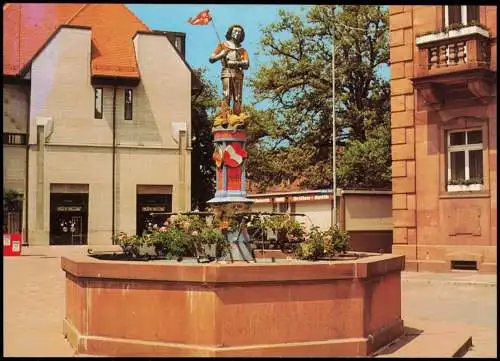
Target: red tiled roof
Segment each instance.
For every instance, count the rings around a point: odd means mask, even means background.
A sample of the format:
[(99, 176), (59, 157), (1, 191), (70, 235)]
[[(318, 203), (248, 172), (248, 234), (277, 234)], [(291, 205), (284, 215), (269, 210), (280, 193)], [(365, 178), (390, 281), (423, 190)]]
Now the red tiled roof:
[(92, 34), (91, 57), (92, 75), (128, 77), (138, 78), (139, 74), (132, 39), (136, 31), (152, 31), (143, 23), (123, 4), (46, 4), (42, 3), (24, 4), (15, 3), (4, 5), (3, 42), (3, 75), (17, 75), (32, 61), (34, 56), (42, 49), (53, 34), (63, 25), (87, 26), (91, 28)]

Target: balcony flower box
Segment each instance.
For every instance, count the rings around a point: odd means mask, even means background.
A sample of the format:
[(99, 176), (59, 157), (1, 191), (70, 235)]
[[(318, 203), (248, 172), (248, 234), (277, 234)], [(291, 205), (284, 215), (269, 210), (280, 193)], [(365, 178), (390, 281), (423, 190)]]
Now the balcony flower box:
[(450, 192), (458, 192), (477, 191), (481, 191), (483, 186), (482, 184), (471, 184), (465, 185), (467, 184), (448, 184), (447, 187), (447, 191)]

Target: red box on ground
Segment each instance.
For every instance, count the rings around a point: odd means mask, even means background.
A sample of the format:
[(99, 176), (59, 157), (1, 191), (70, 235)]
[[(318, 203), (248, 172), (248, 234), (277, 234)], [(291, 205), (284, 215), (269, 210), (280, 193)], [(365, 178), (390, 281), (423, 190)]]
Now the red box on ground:
[(22, 235), (19, 233), (4, 233), (3, 236), (4, 245), (3, 246), (3, 255), (6, 256), (19, 256), (21, 255), (22, 243)]

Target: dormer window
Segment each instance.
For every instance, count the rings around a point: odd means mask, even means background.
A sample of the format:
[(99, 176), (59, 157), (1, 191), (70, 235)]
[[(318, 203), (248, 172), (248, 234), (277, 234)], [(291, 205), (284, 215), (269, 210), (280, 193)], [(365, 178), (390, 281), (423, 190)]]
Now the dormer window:
[(174, 45), (179, 52), (184, 58), (185, 56), (185, 47), (184, 40), (185, 40), (184, 36), (180, 35), (175, 35), (174, 40)]
[(179, 51), (180, 52), (182, 53), (182, 37), (178, 36), (176, 36), (175, 39), (175, 46)]
[(457, 5), (444, 5), (444, 26), (447, 27), (457, 25), (469, 25), (475, 22), (479, 22), (479, 6)]

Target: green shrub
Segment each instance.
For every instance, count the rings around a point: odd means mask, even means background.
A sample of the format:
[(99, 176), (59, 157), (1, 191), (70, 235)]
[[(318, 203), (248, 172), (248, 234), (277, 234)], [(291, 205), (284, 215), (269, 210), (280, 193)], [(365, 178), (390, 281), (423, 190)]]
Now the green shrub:
[(194, 257), (198, 255), (203, 254), (207, 246), (215, 245), (216, 256), (221, 257), (227, 254), (229, 247), (222, 231), (207, 224), (206, 220), (194, 215), (171, 216), (164, 226), (155, 228), (148, 232), (144, 232), (142, 236), (134, 235), (130, 236), (122, 232), (112, 238), (113, 244), (120, 245), (124, 253), (132, 257), (136, 257), (140, 255), (140, 247), (154, 246), (157, 255), (172, 259), (187, 257)]
[(347, 232), (343, 231), (336, 225), (325, 231), (320, 231), (318, 226), (313, 226), (307, 235), (305, 241), (300, 244), (295, 253), (296, 257), (307, 260), (316, 260), (320, 258), (332, 258), (338, 255), (346, 252), (349, 248), (349, 243), (350, 237)]
[(319, 258), (323, 257), (324, 251), (324, 236), (317, 226), (313, 226), (308, 233), (305, 240), (299, 244), (296, 250), (295, 254), (298, 258), (308, 260), (316, 260)]

